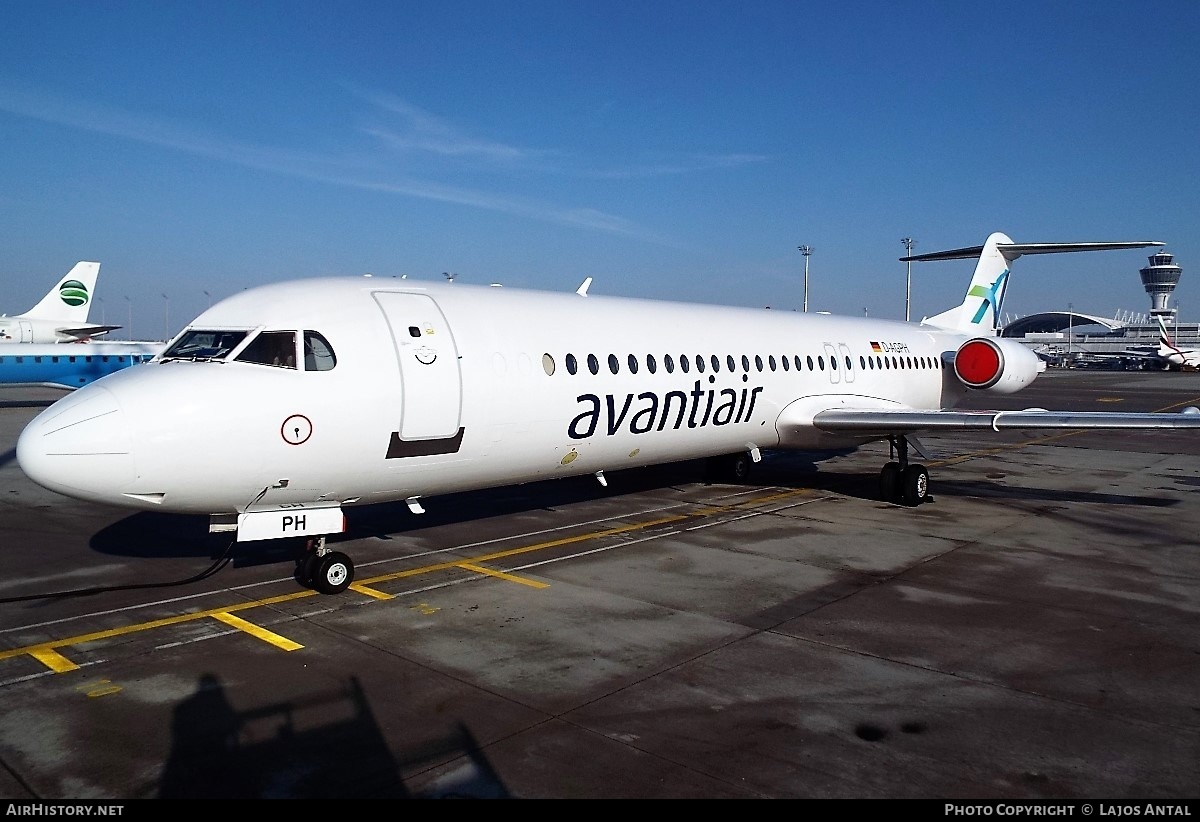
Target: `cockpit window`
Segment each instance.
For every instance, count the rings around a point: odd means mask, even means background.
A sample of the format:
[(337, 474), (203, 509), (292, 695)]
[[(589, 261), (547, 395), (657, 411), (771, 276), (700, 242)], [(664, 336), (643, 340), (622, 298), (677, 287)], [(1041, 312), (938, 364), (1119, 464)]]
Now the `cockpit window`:
[(320, 333), (313, 331), (304, 331), (304, 371), (325, 371), (332, 370), (336, 364), (336, 357), (328, 341)]
[(254, 363), (296, 369), (296, 331), (264, 331), (254, 338), (238, 356), (237, 361)]
[(162, 354), (162, 359), (177, 358), (198, 360), (203, 359), (223, 359), (244, 340), (249, 332), (241, 331), (188, 330)]

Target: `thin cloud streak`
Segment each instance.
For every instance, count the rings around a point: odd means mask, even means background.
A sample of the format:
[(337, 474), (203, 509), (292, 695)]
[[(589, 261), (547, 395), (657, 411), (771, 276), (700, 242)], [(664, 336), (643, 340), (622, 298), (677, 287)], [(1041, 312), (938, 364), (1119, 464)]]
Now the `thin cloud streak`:
[[(91, 103), (68, 100), (19, 88), (0, 82), (0, 110), (19, 116), (199, 155), (251, 168), (344, 187), (376, 191), (457, 204), (554, 223), (627, 236), (658, 244), (675, 245), (671, 241), (644, 230), (625, 218), (592, 209), (562, 207), (536, 201), (502, 196), (483, 191), (450, 187), (430, 182), (408, 179), (393, 181), (368, 180), (347, 176), (343, 169), (349, 164), (325, 156), (258, 147), (203, 135), (158, 119), (136, 115)], [(506, 152), (494, 150), (489, 153), (497, 157)]]
[(374, 124), (361, 129), (364, 133), (378, 140), (391, 149), (402, 152), (423, 152), (452, 157), (471, 157), (507, 167), (518, 166), (525, 170), (589, 179), (631, 179), (690, 174), (717, 169), (727, 169), (770, 160), (768, 156), (753, 154), (693, 154), (676, 157), (659, 163), (607, 169), (591, 168), (582, 163), (571, 165), (572, 159), (559, 151), (522, 147), (469, 137), (451, 123), (392, 94), (366, 92), (347, 85), (347, 91), (387, 114), (398, 115), (400, 122), (395, 125)]
[(359, 96), (388, 113), (399, 115), (403, 128), (399, 131), (381, 127), (365, 128), (364, 132), (385, 141), (393, 149), (424, 151), (452, 157), (476, 156), (493, 161), (515, 162), (525, 160), (540, 153), (492, 141), (479, 140), (465, 135), (449, 122), (392, 95), (370, 94), (354, 91)]

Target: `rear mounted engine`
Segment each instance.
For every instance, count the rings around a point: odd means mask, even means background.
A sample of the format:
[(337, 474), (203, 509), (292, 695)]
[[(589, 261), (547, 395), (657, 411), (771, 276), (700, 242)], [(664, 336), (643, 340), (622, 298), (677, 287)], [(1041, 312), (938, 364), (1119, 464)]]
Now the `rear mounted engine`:
[(972, 338), (959, 347), (954, 358), (954, 373), (963, 384), (973, 389), (1007, 394), (1017, 391), (1031, 383), (1044, 368), (1041, 361), (1031, 350), (1020, 344), (1004, 338)]

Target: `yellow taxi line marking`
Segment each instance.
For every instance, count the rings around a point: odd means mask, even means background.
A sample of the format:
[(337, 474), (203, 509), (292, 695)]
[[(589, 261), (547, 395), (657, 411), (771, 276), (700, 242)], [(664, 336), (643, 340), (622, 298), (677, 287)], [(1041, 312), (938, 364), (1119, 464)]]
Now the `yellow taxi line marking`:
[(487, 562), (540, 550), (657, 526), (686, 519), (686, 515), (672, 515), (633, 525), (615, 527), (588, 533), (495, 552), (475, 557), (469, 560), (453, 560), (373, 577), (363, 582), (367, 583), (377, 583), (383, 581), (391, 581), (459, 567), (465, 562)]
[(383, 601), (394, 599), (393, 595), (371, 588), (366, 583), (372, 580), (355, 582), (350, 585), (349, 589), (368, 597)]
[[(0, 650), (0, 660), (26, 655), (35, 658), (56, 674), (76, 670), (80, 667), (58, 652), (57, 648), (77, 646), (92, 642), (204, 619), (212, 618), (251, 636), (287, 651), (301, 649), (302, 645), (236, 616), (234, 612), (278, 604), (316, 596), (317, 591), (303, 590), (261, 599), (114, 628), (12, 649)], [(541, 589), (549, 585), (504, 572), (486, 568), (478, 564), (546, 549), (655, 527), (710, 514), (805, 494), (809, 489), (791, 489), (727, 506), (704, 506), (689, 514), (668, 515), (637, 524), (620, 526), (489, 553), (467, 560), (452, 560), (403, 571), (373, 577), (352, 583), (348, 589), (379, 600), (393, 599), (392, 595), (370, 588), (373, 584), (458, 568)]]
[(226, 612), (213, 614), (213, 618), (225, 624), (235, 628), (286, 651), (292, 651), (304, 648), (302, 644), (293, 641), (273, 632)]
[(459, 563), (457, 567), (470, 571), (540, 589), (549, 588), (549, 584), (518, 576), (508, 573), (486, 568), (472, 563)]
[(52, 648), (44, 647), (30, 650), (29, 654), (56, 673), (61, 673), (78, 670), (80, 666), (72, 662)]
[(1200, 397), (1196, 397), (1191, 399), (1179, 402), (1165, 407), (1159, 410), (1159, 412), (1163, 412), (1182, 407), (1200, 405)]
[(802, 496), (812, 493), (812, 489), (789, 489), (772, 494), (759, 496), (722, 505), (706, 504), (691, 509), (690, 516), (695, 517), (729, 512), (765, 503), (773, 502), (797, 496)]
[(737, 507), (743, 507), (770, 502), (811, 493), (811, 489), (790, 489), (773, 494), (748, 500), (737, 504)]
[(1021, 442), (998, 446), (940, 460), (929, 461), (928, 465), (932, 467), (953, 465), (979, 457), (989, 456), (1019, 449), (1034, 445), (1042, 444), (1087, 432), (1083, 430), (1073, 430), (1067, 432), (1059, 433)]
[[(303, 590), (261, 599), (114, 628), (17, 648), (0, 650), (0, 660), (26, 655), (35, 658), (56, 673), (71, 671), (80, 667), (58, 652), (57, 648), (74, 646), (208, 618), (213, 618), (286, 650), (294, 650), (292, 641), (233, 616), (235, 612), (317, 596), (317, 591)], [(491, 553), (474, 558), (472, 562), (484, 562), (567, 544), (649, 528), (686, 519), (686, 515), (670, 515), (638, 524), (622, 526)], [(369, 584), (409, 577), (460, 567), (472, 561), (454, 560), (396, 573), (383, 575), (353, 583), (349, 588), (370, 597), (389, 600), (392, 596), (368, 588)], [(510, 578), (501, 572), (486, 572), (492, 575)], [(523, 580), (513, 577), (513, 581), (530, 584)]]

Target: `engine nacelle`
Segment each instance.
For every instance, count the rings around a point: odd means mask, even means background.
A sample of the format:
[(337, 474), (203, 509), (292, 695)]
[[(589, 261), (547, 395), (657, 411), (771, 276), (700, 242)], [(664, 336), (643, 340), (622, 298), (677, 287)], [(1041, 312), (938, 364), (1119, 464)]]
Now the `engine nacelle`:
[(1030, 349), (1019, 343), (1003, 338), (980, 338), (971, 339), (963, 343), (956, 352), (953, 365), (955, 375), (965, 385), (973, 389), (1005, 394), (1014, 392), (1030, 384), (1044, 369), (1044, 364)]

